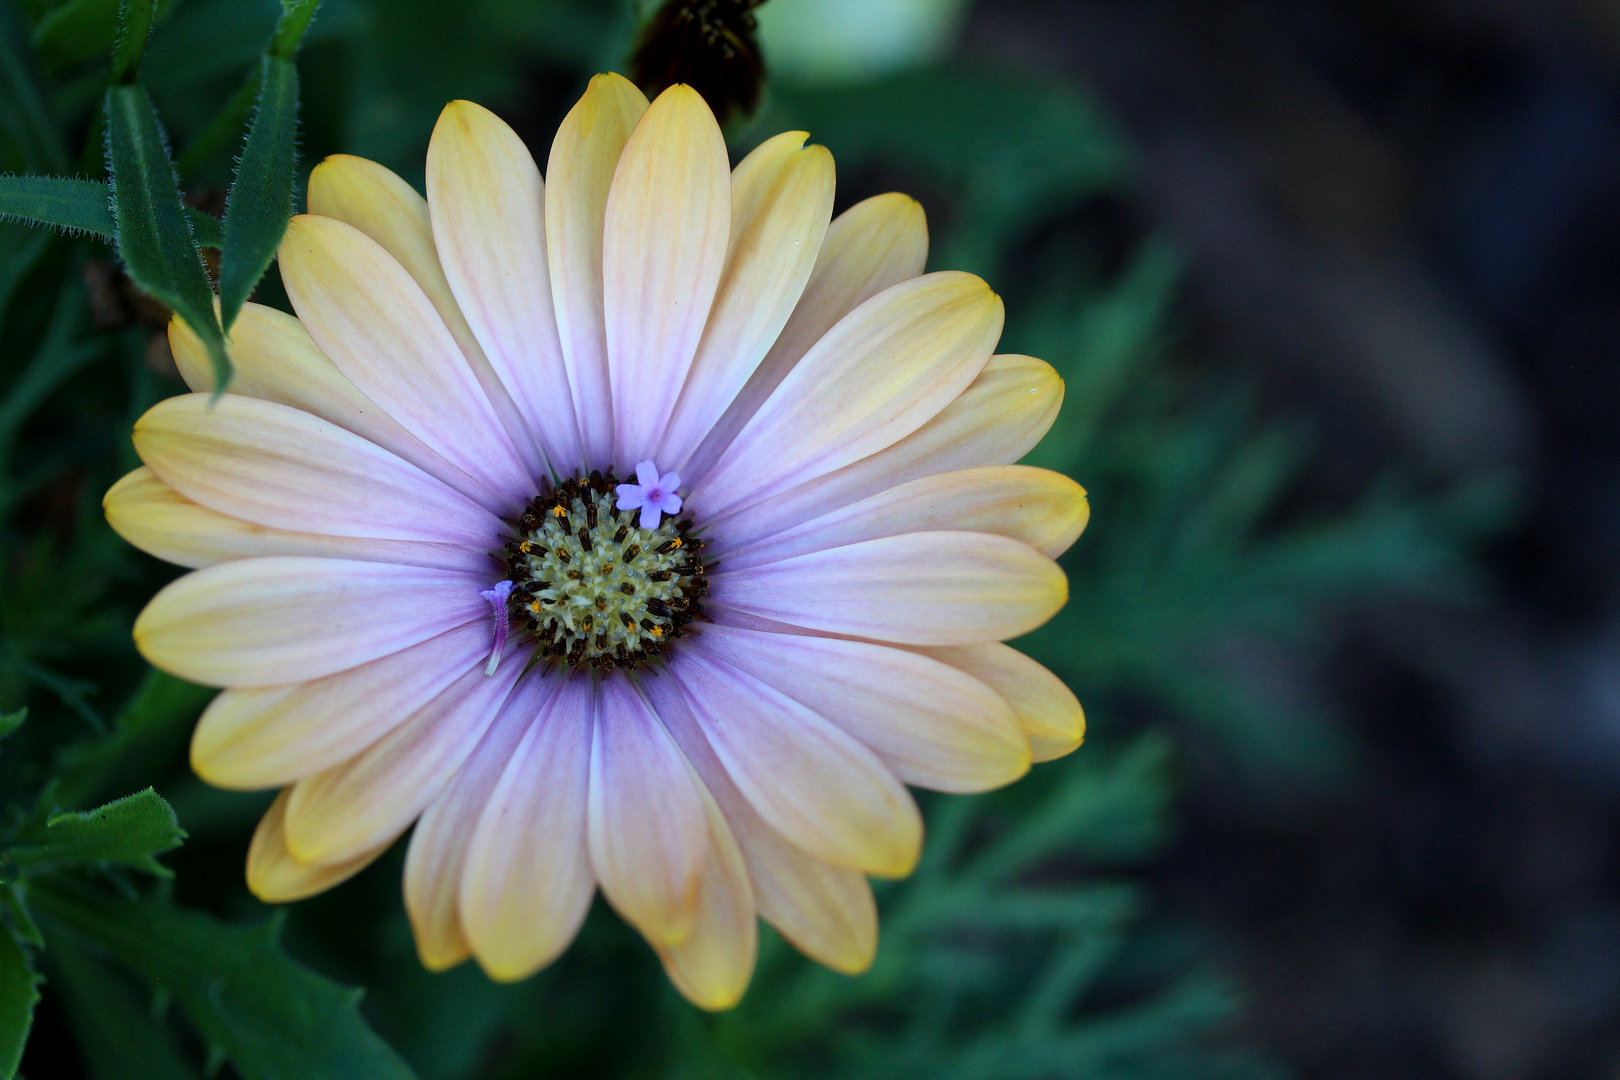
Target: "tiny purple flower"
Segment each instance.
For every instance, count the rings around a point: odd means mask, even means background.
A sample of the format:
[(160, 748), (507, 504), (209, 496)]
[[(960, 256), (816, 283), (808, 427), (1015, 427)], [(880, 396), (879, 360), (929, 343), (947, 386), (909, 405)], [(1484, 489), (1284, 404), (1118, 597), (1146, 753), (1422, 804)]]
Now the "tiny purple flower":
[(680, 476), (674, 472), (660, 475), (654, 461), (646, 460), (636, 466), (637, 484), (619, 484), (616, 489), (618, 495), (617, 510), (641, 509), (639, 525), (645, 529), (658, 528), (662, 514), (673, 516), (681, 510), (683, 501), (675, 492), (680, 485)]
[(480, 596), (490, 603), (493, 610), (494, 622), (494, 634), (492, 651), (486, 669), (486, 676), (493, 676), (502, 657), (508, 636), (509, 622), (507, 602), (514, 586), (512, 580), (503, 580), (490, 589), (480, 591)]

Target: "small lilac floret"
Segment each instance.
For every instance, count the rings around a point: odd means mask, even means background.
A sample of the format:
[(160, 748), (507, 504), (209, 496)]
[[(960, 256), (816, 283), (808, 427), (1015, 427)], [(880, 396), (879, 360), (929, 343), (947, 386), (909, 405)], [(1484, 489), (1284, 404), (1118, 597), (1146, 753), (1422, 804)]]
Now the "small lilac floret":
[(641, 509), (639, 525), (645, 529), (656, 529), (659, 525), (662, 513), (673, 516), (681, 510), (684, 501), (675, 493), (680, 484), (680, 476), (674, 472), (660, 475), (653, 460), (645, 460), (636, 466), (637, 484), (619, 484), (616, 489), (618, 495), (617, 510)]
[(493, 676), (502, 657), (508, 636), (509, 620), (507, 602), (515, 584), (510, 580), (504, 580), (487, 590), (481, 590), (479, 595), (491, 604), (494, 617), (494, 634), (492, 651), (486, 667), (486, 676)]

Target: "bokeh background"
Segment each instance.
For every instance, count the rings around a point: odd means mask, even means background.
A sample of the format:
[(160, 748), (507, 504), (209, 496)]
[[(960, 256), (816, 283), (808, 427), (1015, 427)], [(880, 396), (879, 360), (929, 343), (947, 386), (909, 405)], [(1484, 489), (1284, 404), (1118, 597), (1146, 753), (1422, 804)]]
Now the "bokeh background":
[[(930, 852), (916, 879), (883, 890), (884, 940), (875, 971), (856, 981), (817, 970), (768, 937), (754, 989), (735, 1013), (705, 1018), (668, 990), (649, 951), (602, 910), (558, 966), (516, 987), (494, 986), (470, 966), (435, 977), (418, 969), (398, 901), (399, 854), (285, 917), (285, 953), (321, 975), (366, 989), (364, 1016), (423, 1080), (547, 1077), (1310, 1078), (1314, 1080), (1615, 1080), (1620, 1067), (1620, 368), (1620, 5), (1591, 0), (774, 0), (759, 10), (770, 78), (759, 114), (727, 130), (736, 153), (784, 127), (803, 127), (837, 156), (841, 207), (896, 187), (924, 201), (935, 237), (930, 266), (983, 273), (1008, 301), (1004, 348), (1047, 358), (1068, 380), (1064, 415), (1030, 461), (1068, 471), (1092, 491), (1093, 525), (1067, 559), (1074, 599), (1058, 620), (1019, 644), (1064, 675), (1087, 705), (1092, 735), (1078, 753), (991, 797), (928, 799)], [(190, 834), (161, 893), (132, 877), (124, 891), (239, 926), (267, 917), (239, 881), (246, 838), (268, 799), (209, 791), (184, 770), (185, 735), (206, 695), (145, 675), (127, 637), (134, 611), (174, 571), (128, 549), (99, 520), (99, 494), (132, 463), (128, 425), (152, 401), (179, 391), (154, 307), (132, 291), (106, 247), (2, 225), (0, 250), (0, 714), (26, 704), (31, 716), (0, 753), (0, 796), (23, 807), (53, 774), (70, 809), (157, 785)], [(326, 0), (301, 53), (305, 163), (339, 151), (377, 158), (419, 186), (428, 134), (444, 101), (465, 96), (496, 109), (544, 160), (553, 129), (593, 71), (623, 68), (645, 8), (622, 0)], [(86, 931), (47, 922), (46, 989), (22, 1072), (31, 1077), (201, 1076), (209, 1047), (131, 959)], [(241, 130), (219, 120), (276, 21), (272, 0), (175, 0), (165, 8), (144, 64), (191, 202), (218, 213)], [(116, 4), (94, 0), (6, 0), (8, 45), (41, 86), (42, 117), (82, 176), (101, 176), (95, 113)], [(0, 110), (5, 171), (47, 171), (28, 156), (35, 117)], [(256, 299), (285, 306), (273, 269)]]

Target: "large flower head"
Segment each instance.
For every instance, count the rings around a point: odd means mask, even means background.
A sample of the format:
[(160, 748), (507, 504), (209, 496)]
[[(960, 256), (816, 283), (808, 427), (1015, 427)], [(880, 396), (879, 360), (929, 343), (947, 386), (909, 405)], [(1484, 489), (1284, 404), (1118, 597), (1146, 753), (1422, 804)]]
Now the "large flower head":
[(201, 718), (191, 751), (197, 773), (226, 789), (281, 789), (248, 850), (248, 885), (268, 902), (308, 897), (358, 872), (411, 826), (404, 895), (424, 964), (439, 970), (473, 956), (496, 979), (522, 978), (555, 958), (575, 935), (596, 890), (651, 943), (680, 991), (705, 1008), (734, 1004), (752, 972), (759, 915), (812, 958), (847, 973), (870, 964), (878, 930), (867, 876), (905, 876), (919, 858), (922, 822), (905, 784), (959, 793), (995, 788), (1079, 744), (1084, 721), (1074, 697), (1047, 671), (1000, 642), (1044, 623), (1067, 597), (1055, 558), (1085, 526), (1084, 491), (1060, 474), (1014, 465), (1052, 423), (1062, 383), (1042, 361), (993, 353), (1002, 325), (1001, 301), (973, 275), (922, 272), (928, 243), (922, 210), (904, 195), (878, 195), (833, 218), (833, 160), (798, 131), (768, 140), (731, 170), (718, 125), (699, 95), (679, 85), (650, 103), (622, 77), (598, 76), (561, 126), (543, 176), (517, 136), (486, 109), (461, 101), (445, 108), (428, 149), (426, 201), (397, 176), (362, 158), (332, 157), (317, 167), (279, 255), (296, 318), (249, 304), (231, 334), (237, 373), (229, 394), (211, 401), (205, 350), (178, 322), (170, 332), (177, 363), (195, 393), (160, 402), (134, 428), (142, 466), (107, 493), (108, 519), (134, 545), (193, 570), (157, 594), (135, 624), (138, 648), (159, 669), (224, 689)]

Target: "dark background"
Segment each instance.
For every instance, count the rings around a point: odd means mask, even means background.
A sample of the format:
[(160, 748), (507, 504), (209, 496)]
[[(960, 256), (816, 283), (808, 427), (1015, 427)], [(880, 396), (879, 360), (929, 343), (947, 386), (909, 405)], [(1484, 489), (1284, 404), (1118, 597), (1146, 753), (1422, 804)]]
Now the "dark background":
[(1333, 499), (1395, 464), (1421, 479), (1498, 476), (1516, 492), (1510, 523), (1479, 550), (1487, 582), (1470, 604), (1379, 603), (1341, 613), (1342, 639), (1322, 665), (1265, 664), (1257, 678), (1342, 717), (1360, 745), (1359, 763), (1335, 790), (1259, 791), (1215, 753), (1199, 756), (1175, 848), (1154, 874), (1164, 902), (1210, 941), (1250, 994), (1241, 1032), (1309, 1077), (1474, 1080), (1620, 1076), (1620, 884), (1616, 877), (1620, 736), (1620, 371), (1620, 5), (1596, 0), (1318, 0), (1216, 3), (1157, 0), (991, 0), (973, 7), (958, 48), (968, 59), (1078, 77), (1112, 108), (1139, 156), (1139, 196), (1122, 212), (1130, 229), (1167, 233), (1189, 259), (1181, 312), (1182, 364), (1252, 372), (1270, 409), (1309, 419), (1315, 451), (1303, 498)]

